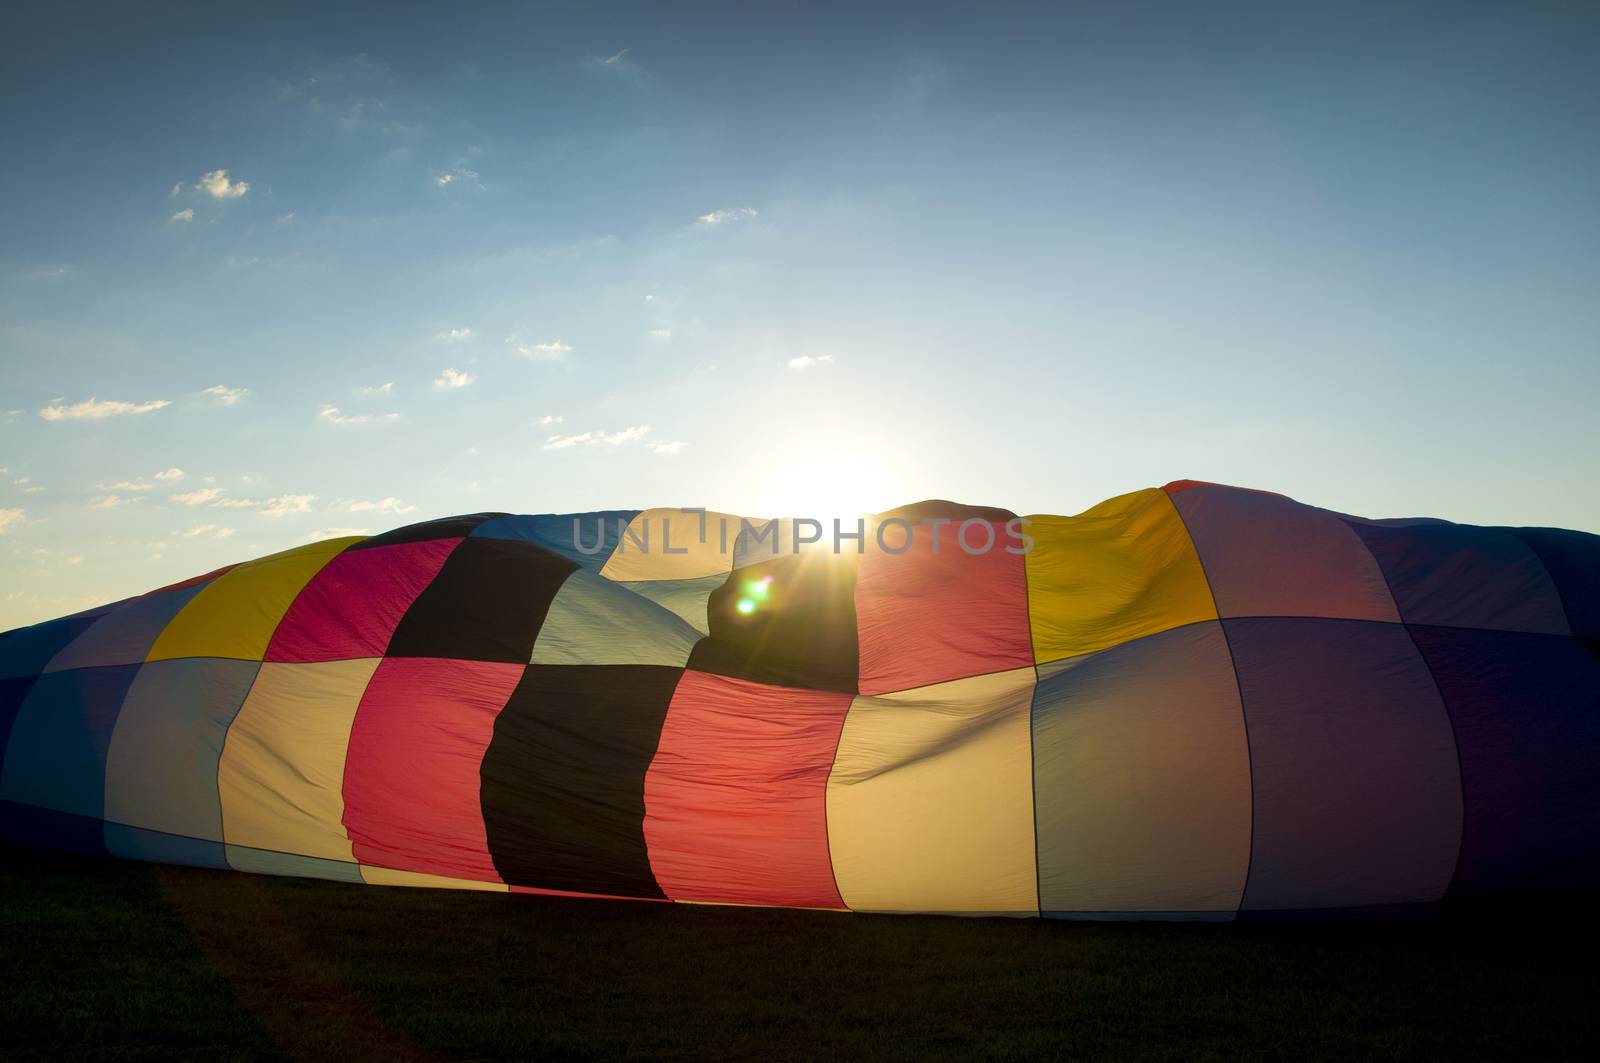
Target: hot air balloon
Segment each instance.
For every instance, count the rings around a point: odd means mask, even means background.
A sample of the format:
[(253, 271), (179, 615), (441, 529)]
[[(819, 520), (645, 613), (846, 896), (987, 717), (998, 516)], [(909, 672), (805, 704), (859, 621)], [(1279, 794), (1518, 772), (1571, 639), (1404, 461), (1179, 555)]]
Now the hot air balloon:
[(1219, 920), (1251, 915), (1432, 905), (1444, 898), (1600, 883), (1600, 537), (1572, 531), (1351, 517), (1254, 490), (1184, 481), (1116, 497), (1072, 518), (928, 502), (855, 522), (753, 521), (693, 509), (523, 516), (483, 512), (304, 546), (0, 637), (0, 822), (9, 841), (148, 861), (365, 883), (855, 911)]

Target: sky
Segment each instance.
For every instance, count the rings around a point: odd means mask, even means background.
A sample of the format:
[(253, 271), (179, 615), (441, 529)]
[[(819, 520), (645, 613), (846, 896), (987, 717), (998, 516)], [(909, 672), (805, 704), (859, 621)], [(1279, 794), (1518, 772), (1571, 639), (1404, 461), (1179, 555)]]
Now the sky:
[(0, 35), (0, 629), (62, 614), (314, 539), (461, 512), (700, 506), (753, 516), (852, 514), (937, 497), (1034, 513), (1076, 513), (1107, 497), (1185, 477), (1265, 488), (1347, 513), (1600, 529), (1600, 9), (1593, 5), (689, 4), (252, 5), (213, 4), (5, 5)]

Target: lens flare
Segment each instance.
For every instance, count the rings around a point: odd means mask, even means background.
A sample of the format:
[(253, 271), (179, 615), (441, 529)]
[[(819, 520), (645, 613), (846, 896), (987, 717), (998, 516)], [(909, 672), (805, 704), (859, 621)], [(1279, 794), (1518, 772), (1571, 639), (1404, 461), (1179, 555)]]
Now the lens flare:
[(756, 603), (750, 598), (741, 598), (736, 604), (736, 609), (740, 614), (747, 615), (753, 613), (756, 607)]

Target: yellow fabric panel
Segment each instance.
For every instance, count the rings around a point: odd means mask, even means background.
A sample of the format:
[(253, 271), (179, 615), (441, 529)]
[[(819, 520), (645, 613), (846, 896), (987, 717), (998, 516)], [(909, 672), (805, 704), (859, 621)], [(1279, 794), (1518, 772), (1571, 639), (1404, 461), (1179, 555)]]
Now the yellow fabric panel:
[(1215, 604), (1193, 544), (1174, 505), (1165, 491), (1149, 489), (1110, 499), (1075, 517), (1032, 516), (1026, 531), (1036, 542), (1025, 558), (1034, 658), (1039, 664), (1101, 649), (1193, 622), (1217, 618)]
[(355, 860), (342, 822), (344, 762), (354, 719), (364, 691), (380, 660), (373, 658), (322, 663), (263, 663), (252, 688), (228, 732), (217, 774), (225, 840), (234, 845), (345, 862)]
[(429, 888), (460, 889), (499, 892), (509, 892), (509, 887), (503, 883), (459, 879), (409, 871), (372, 866), (363, 864), (360, 869), (363, 880), (366, 884)]
[(332, 557), (364, 537), (347, 537), (321, 541), (240, 565), (210, 583), (168, 624), (149, 651), (148, 660), (194, 657), (214, 657), (261, 661), (276, 627), (298, 593)]
[(741, 524), (739, 517), (715, 512), (705, 514), (705, 543), (700, 542), (701, 516), (671, 507), (645, 510), (635, 517), (602, 569), (600, 575), (615, 581), (670, 580), (697, 578), (730, 572)]
[(855, 910), (1038, 914), (1033, 807), (1030, 711), (1036, 672), (1026, 668), (854, 700), (846, 718), (827, 788), (828, 839), (836, 882), (845, 904)]

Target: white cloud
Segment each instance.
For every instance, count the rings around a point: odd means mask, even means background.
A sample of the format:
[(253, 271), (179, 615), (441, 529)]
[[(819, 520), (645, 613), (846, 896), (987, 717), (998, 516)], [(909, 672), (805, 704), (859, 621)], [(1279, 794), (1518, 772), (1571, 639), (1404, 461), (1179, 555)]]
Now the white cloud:
[(417, 507), (392, 496), (375, 501), (357, 500), (337, 500), (334, 507), (347, 512), (370, 512), (404, 514), (414, 511)]
[(200, 505), (211, 501), (223, 494), (224, 489), (212, 487), (213, 488), (203, 488), (190, 492), (171, 495), (171, 500), (185, 505)]
[(657, 297), (653, 294), (648, 293), (644, 295), (643, 300), (646, 304), (652, 304), (657, 301)]
[(363, 424), (373, 422), (392, 421), (400, 419), (398, 413), (392, 412), (376, 415), (363, 414), (355, 415), (349, 415), (341, 413), (338, 407), (325, 404), (319, 412), (318, 417), (331, 423), (344, 425)]
[(588, 432), (571, 435), (553, 435), (548, 437), (542, 449), (567, 449), (579, 446), (617, 446), (631, 442), (643, 440), (651, 430), (649, 425), (637, 425), (615, 432)]
[(357, 390), (357, 394), (361, 396), (387, 396), (393, 394), (394, 382), (390, 381), (378, 386), (370, 386), (362, 387)]
[(142, 496), (126, 497), (112, 493), (90, 501), (90, 508), (99, 509), (109, 509), (138, 503), (144, 500)]
[(720, 209), (709, 212), (698, 217), (697, 221), (702, 224), (715, 226), (730, 222), (752, 219), (759, 215), (755, 209), (747, 207), (733, 209)]
[(211, 503), (214, 508), (239, 509), (253, 509), (264, 514), (277, 517), (292, 513), (303, 513), (312, 511), (310, 503), (315, 500), (316, 495), (284, 495), (265, 500), (245, 499), (221, 499)]
[(623, 48), (617, 52), (600, 60), (602, 65), (611, 66), (616, 64), (625, 59), (629, 52), (629, 48)]
[(6, 534), (11, 527), (26, 523), (25, 511), (19, 508), (0, 509), (0, 534)]
[(558, 425), (564, 423), (564, 417), (560, 415), (546, 415), (540, 418), (539, 425), (546, 427)]
[(522, 343), (514, 335), (508, 339), (520, 354), (526, 357), (553, 361), (561, 359), (573, 350), (571, 346), (559, 339), (536, 343)]
[(835, 360), (833, 355), (824, 354), (817, 356), (803, 355), (789, 359), (786, 364), (788, 369), (795, 371), (803, 371), (813, 366), (820, 365), (832, 365)]
[[(17, 477), (13, 482), (14, 485), (21, 489), (23, 493), (32, 494), (40, 493), (47, 489), (42, 486), (34, 483), (30, 477)], [(102, 487), (103, 490), (107, 488)]]
[(453, 328), (437, 333), (434, 338), (442, 341), (453, 342), (469, 339), (473, 336), (471, 327), (464, 327)]
[(659, 441), (648, 444), (653, 453), (669, 454), (675, 454), (688, 445), (685, 441), (677, 440), (668, 442)]
[(241, 387), (235, 388), (230, 388), (220, 385), (215, 385), (202, 390), (199, 394), (215, 396), (221, 405), (232, 406), (244, 395), (248, 393), (249, 389)]
[(444, 368), (440, 377), (434, 379), (433, 386), (440, 390), (453, 390), (466, 388), (477, 378), (475, 374), (450, 368)]
[(206, 523), (192, 526), (177, 534), (183, 537), (190, 538), (204, 535), (214, 539), (225, 539), (235, 534), (235, 529), (213, 523)]
[(274, 222), (274, 226), (281, 226), (292, 222), (296, 217), (296, 212), (290, 211), (278, 217)]
[(65, 566), (80, 566), (84, 560), (84, 555), (73, 555), (62, 559), (61, 564)]
[(216, 199), (234, 199), (244, 196), (250, 187), (247, 181), (230, 181), (226, 168), (205, 173), (195, 185), (196, 189), (205, 192)]
[(137, 403), (109, 400), (99, 400), (95, 396), (87, 400), (68, 406), (62, 405), (64, 400), (56, 399), (39, 411), (39, 416), (47, 421), (98, 419), (127, 414), (145, 414), (171, 405), (169, 400), (153, 400)]
[(110, 484), (99, 484), (98, 488), (103, 491), (113, 491), (142, 492), (152, 490), (155, 485), (151, 482), (139, 482), (122, 481)]
[(306, 536), (308, 541), (312, 541), (366, 535), (370, 534), (370, 529), (351, 527), (332, 527), (315, 530)]
[(453, 186), (470, 187), (479, 190), (484, 189), (478, 172), (458, 163), (449, 170), (435, 175), (433, 179), (435, 186), (442, 189)]
[(169, 222), (184, 222), (191, 221), (194, 216), (193, 210), (189, 208), (184, 208), (169, 215)]
[(673, 334), (671, 329), (663, 327), (649, 330), (649, 335), (654, 338), (663, 339), (670, 339)]
[(184, 478), (184, 470), (174, 467), (154, 474), (154, 479), (158, 481), (176, 481)]
[(181, 194), (183, 187), (183, 181), (179, 181), (174, 183), (174, 184), (169, 192), (169, 198), (174, 198)]

